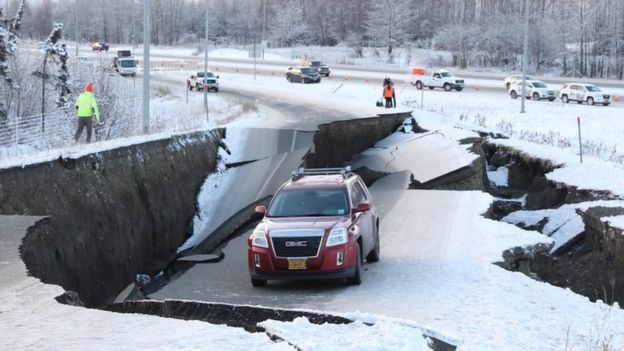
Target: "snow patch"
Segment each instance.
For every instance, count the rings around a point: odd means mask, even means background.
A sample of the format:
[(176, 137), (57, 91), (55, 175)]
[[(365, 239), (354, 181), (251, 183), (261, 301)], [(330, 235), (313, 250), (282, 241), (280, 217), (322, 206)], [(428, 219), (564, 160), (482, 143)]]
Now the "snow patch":
[(509, 170), (507, 167), (503, 166), (495, 170), (488, 170), (487, 172), (487, 176), (489, 180), (497, 186), (507, 187), (508, 186), (508, 182)]
[(551, 251), (551, 253), (555, 251), (580, 234), (585, 230), (584, 224), (581, 216), (576, 213), (577, 209), (584, 211), (592, 207), (602, 206), (605, 207), (620, 207), (624, 206), (624, 201), (596, 201), (564, 205), (556, 209), (548, 209), (533, 211), (525, 210), (513, 212), (500, 220), (516, 225), (522, 223), (527, 226), (534, 226), (544, 219), (548, 220), (543, 229), (543, 234), (552, 238), (556, 242)]
[(290, 322), (284, 322), (269, 320), (259, 323), (259, 326), (264, 327), (268, 333), (278, 336), (304, 351), (322, 350), (327, 351), (386, 351), (403, 350), (408, 351), (431, 350), (421, 332), (412, 328), (385, 321), (377, 321), (373, 326), (368, 326), (361, 322), (355, 322), (348, 324), (332, 324), (326, 323), (319, 325), (310, 323), (307, 318), (300, 317)]
[(616, 216), (602, 217), (601, 220), (605, 222), (608, 222), (611, 226), (624, 230), (624, 215), (620, 215)]

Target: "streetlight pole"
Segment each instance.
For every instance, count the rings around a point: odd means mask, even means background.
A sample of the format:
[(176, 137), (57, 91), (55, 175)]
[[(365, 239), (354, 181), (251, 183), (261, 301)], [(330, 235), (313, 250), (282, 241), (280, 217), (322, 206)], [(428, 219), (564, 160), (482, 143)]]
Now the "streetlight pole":
[(144, 62), (143, 66), (143, 133), (149, 133), (150, 115), (150, 55), (151, 31), (150, 0), (144, 0), (144, 25), (143, 32), (144, 30), (143, 47), (143, 58)]
[(205, 23), (205, 41), (204, 64), (203, 84), (204, 90), (204, 103), (207, 122), (209, 122), (208, 102), (207, 97), (207, 90), (208, 92), (207, 85), (208, 63), (208, 42), (209, 44), (208, 35), (208, 6), (206, 6)]
[(520, 113), (525, 113), (526, 88), (526, 73), (527, 69), (528, 49), (529, 12), (529, 4), (528, 0), (524, 0), (525, 13), (524, 31), (523, 57), (522, 62), (522, 85), (521, 108)]
[(266, 20), (266, 0), (264, 0), (262, 1), (263, 5), (263, 11), (262, 38), (262, 43), (261, 41), (262, 47), (262, 58), (264, 61), (265, 56), (264, 55), (265, 48), (264, 46), (265, 42), (265, 38)]

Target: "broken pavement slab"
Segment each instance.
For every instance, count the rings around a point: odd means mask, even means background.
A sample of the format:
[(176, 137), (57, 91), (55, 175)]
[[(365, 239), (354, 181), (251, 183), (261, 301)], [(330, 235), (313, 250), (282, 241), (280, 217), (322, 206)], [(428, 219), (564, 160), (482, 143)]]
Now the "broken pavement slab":
[(473, 167), (474, 162), (480, 157), (469, 151), (465, 145), (460, 145), (457, 141), (446, 138), (443, 134), (434, 131), (420, 134), (414, 134), (396, 133), (380, 141), (372, 148), (362, 153), (357, 161), (352, 164), (354, 168), (366, 165), (373, 170), (392, 173), (407, 170), (412, 173), (413, 181), (424, 184), (435, 180), (468, 167)]

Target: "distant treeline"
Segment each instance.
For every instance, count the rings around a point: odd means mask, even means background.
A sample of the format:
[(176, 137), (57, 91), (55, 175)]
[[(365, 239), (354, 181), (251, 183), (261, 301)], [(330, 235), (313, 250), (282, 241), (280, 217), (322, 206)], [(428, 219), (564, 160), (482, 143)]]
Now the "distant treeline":
[[(524, 15), (522, 0), (151, 0), (152, 30), (153, 43), (162, 45), (185, 44), (198, 44), (204, 36), (205, 10), (209, 12), (209, 36), (225, 44), (247, 44), (264, 38), (273, 46), (316, 45), (333, 45), (344, 43), (353, 47), (355, 55), (361, 54), (363, 46), (385, 47), (390, 56), (394, 47), (407, 45), (452, 51), (454, 64), (460, 67), (519, 69), (521, 62)], [(532, 72), (552, 70), (568, 75), (622, 79), (624, 72), (624, 0), (527, 0), (530, 7), (529, 67)], [(54, 21), (65, 23), (65, 38), (83, 41), (104, 41), (112, 43), (138, 43), (142, 42), (143, 0), (40, 0), (28, 1), (23, 23), (23, 36), (44, 40)], [(18, 0), (9, 0), (9, 14), (17, 6)]]

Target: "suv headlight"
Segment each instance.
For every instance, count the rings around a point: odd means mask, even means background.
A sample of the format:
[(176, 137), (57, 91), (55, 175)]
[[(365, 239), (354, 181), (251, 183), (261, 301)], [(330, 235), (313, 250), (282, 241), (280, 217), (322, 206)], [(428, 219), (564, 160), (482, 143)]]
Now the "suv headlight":
[(346, 228), (335, 228), (331, 230), (327, 240), (326, 246), (328, 247), (347, 243), (347, 232)]
[(261, 230), (255, 229), (257, 230), (254, 230), (251, 237), (252, 245), (253, 246), (263, 248), (268, 248), (268, 240), (267, 240), (265, 232)]

